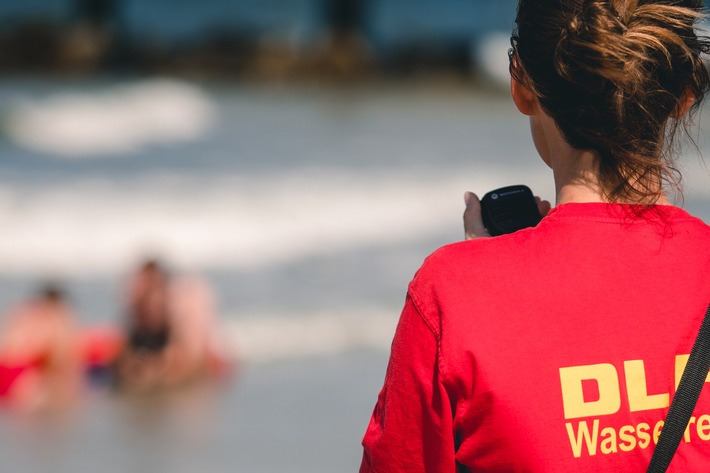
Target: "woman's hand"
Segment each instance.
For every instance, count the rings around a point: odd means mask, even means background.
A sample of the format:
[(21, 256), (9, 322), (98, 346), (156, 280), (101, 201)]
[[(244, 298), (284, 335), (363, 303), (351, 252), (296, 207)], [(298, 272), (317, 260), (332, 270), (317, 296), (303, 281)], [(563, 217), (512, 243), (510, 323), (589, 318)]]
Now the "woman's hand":
[[(466, 240), (491, 236), (483, 224), (481, 212), (480, 200), (475, 193), (466, 191), (464, 197), (466, 207), (463, 216), (465, 235)], [(551, 209), (551, 203), (543, 200), (539, 197), (535, 196), (539, 212), (543, 217), (547, 215)]]
[(466, 240), (491, 236), (490, 234), (483, 224), (480, 201), (479, 197), (472, 192), (467, 191), (464, 195), (464, 199), (466, 207), (463, 216), (465, 235)]

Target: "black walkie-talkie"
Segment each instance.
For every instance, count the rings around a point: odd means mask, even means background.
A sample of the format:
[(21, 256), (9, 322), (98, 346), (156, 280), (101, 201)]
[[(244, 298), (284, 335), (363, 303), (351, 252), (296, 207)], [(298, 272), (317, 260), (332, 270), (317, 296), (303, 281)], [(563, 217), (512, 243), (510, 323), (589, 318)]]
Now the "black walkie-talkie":
[(495, 236), (514, 232), (521, 229), (537, 225), (542, 217), (538, 209), (536, 201), (532, 192), (526, 185), (514, 185), (497, 189), (485, 194), (481, 200), (481, 206), (483, 222), (491, 236)]

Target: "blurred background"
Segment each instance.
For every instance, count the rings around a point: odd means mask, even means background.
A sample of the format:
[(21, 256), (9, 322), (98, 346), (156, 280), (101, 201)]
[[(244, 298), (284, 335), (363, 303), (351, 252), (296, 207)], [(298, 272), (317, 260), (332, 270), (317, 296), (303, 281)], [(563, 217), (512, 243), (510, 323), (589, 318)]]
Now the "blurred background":
[[(46, 280), (60, 286), (75, 329), (82, 378), (73, 402), (51, 413), (30, 403), (5, 401), (0, 408), (0, 457), (6, 470), (16, 472), (277, 472), (356, 472), (361, 456), (360, 442), (384, 377), (390, 342), (408, 282), (425, 257), (439, 246), (462, 239), (463, 193), (524, 182), (543, 198), (554, 200), (552, 177), (533, 149), (526, 123), (507, 96), (507, 51), (517, 1), (507, 0), (3, 0), (0, 9), (0, 307), (9, 321)], [(197, 324), (210, 333), (210, 374), (195, 382), (145, 389), (118, 389), (112, 370), (123, 346), (131, 346), (131, 295), (136, 291), (136, 269), (148, 259), (157, 259), (173, 281), (198, 278), (211, 303), (200, 306), (210, 319), (179, 330), (190, 335)], [(683, 151), (684, 207), (710, 222), (709, 172), (697, 154), (708, 155), (707, 124), (702, 120), (693, 146)], [(48, 365), (42, 353), (21, 365), (0, 361), (0, 391), (20, 373)], [(35, 333), (33, 321), (14, 331)]]

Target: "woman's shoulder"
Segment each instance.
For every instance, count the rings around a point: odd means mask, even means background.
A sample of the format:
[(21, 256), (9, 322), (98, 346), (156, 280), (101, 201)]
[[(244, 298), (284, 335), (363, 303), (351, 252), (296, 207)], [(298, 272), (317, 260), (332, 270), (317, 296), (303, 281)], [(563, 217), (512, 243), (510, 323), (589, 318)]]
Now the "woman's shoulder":
[(436, 272), (445, 269), (449, 271), (454, 267), (461, 265), (465, 265), (467, 261), (473, 258), (480, 257), (493, 247), (499, 245), (498, 241), (500, 237), (494, 238), (480, 238), (446, 244), (438, 248), (428, 255), (424, 260), (418, 274), (422, 272)]
[(484, 237), (468, 240), (455, 242), (444, 245), (435, 250), (425, 258), (422, 267), (429, 267), (436, 268), (441, 266), (454, 267), (461, 264), (466, 265), (472, 257), (480, 263), (488, 259), (498, 260), (508, 255), (518, 255), (528, 245), (532, 245), (549, 232), (545, 225), (519, 230), (513, 233), (491, 237)]
[(506, 235), (494, 237), (455, 242), (441, 246), (426, 257), (413, 279), (410, 288), (420, 288), (438, 286), (454, 286), (465, 283), (470, 284), (497, 268), (508, 266), (520, 258), (527, 251), (526, 246), (532, 243), (535, 239), (533, 235), (536, 231), (529, 229)]
[[(597, 251), (602, 256), (610, 251), (613, 246), (617, 252), (627, 248), (630, 257), (646, 257), (640, 253), (645, 247), (656, 251), (661, 248), (699, 255), (707, 253), (710, 260), (710, 227), (701, 219), (681, 208), (672, 206), (658, 206), (653, 212), (641, 215), (634, 214), (633, 209), (612, 204), (587, 204), (571, 205), (567, 204), (555, 209), (535, 227), (521, 230), (511, 234), (451, 243), (440, 247), (426, 257), (414, 277), (410, 286), (420, 290), (437, 286), (456, 286), (460, 284), (486, 284), (485, 279), (514, 268), (525, 268), (531, 272), (541, 265), (562, 265), (583, 252)], [(630, 245), (636, 251), (628, 250)]]

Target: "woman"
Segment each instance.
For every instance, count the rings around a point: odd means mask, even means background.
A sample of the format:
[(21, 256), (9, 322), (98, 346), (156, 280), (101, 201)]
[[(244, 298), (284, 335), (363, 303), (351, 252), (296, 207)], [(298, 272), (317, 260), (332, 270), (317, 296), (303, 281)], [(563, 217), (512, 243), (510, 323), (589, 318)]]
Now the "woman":
[[(697, 36), (693, 26), (701, 19), (702, 1), (562, 0), (520, 0), (511, 50), (511, 92), (519, 111), (528, 116), (536, 150), (553, 171), (556, 189), (556, 208), (539, 202), (544, 218), (536, 227), (488, 239), (476, 194), (466, 193), (465, 229), (467, 241), (447, 246), (430, 255), (412, 281), (393, 343), (387, 374), (365, 437), (361, 472), (558, 472), (645, 471), (680, 376), (710, 299), (710, 227), (672, 204), (668, 192), (677, 191), (680, 177), (673, 164), (674, 136), (699, 106), (710, 82), (700, 54), (709, 48), (705, 39)], [(705, 389), (669, 471), (689, 472), (710, 470), (710, 389)]]

